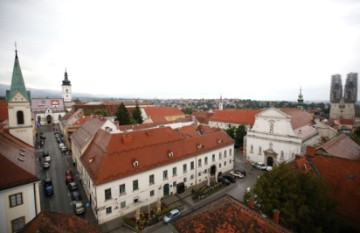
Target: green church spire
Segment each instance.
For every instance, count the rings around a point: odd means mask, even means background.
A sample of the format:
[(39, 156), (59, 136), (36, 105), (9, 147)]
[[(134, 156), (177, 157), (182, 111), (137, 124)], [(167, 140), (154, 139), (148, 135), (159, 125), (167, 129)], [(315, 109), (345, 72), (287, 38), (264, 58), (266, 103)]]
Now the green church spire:
[(28, 91), (26, 91), (26, 89), (24, 81), (21, 70), (17, 53), (17, 50), (15, 50), (15, 59), (13, 71), (11, 84), (10, 88), (11, 89), (6, 91), (6, 99), (8, 103), (18, 92), (25, 97), (27, 101), (30, 101), (30, 92)]

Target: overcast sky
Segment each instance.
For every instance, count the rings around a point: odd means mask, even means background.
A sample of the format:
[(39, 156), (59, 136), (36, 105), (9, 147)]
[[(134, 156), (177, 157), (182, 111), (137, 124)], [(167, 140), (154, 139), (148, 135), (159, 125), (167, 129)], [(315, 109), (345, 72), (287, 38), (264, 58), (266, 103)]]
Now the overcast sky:
[(34, 88), (60, 90), (66, 67), (74, 92), (100, 94), (117, 97), (162, 98), (220, 98), (218, 97), (263, 100), (296, 100), (301, 86), (305, 100), (329, 100), (331, 75), (337, 73), (342, 75), (344, 84), (347, 73), (360, 71), (360, 0), (235, 0), (204, 1), (188, 0), (175, 1), (131, 0), (127, 1), (25, 0), (0, 0), (0, 84), (10, 84), (14, 60), (15, 40), (26, 87)]

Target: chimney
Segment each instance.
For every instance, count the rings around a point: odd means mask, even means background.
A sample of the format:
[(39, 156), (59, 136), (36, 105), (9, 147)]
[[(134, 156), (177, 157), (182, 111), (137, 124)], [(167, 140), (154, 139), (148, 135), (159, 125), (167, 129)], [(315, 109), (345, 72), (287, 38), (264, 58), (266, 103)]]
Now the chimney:
[(254, 209), (255, 203), (255, 199), (256, 198), (253, 197), (249, 198), (248, 203), (250, 209)]
[(314, 157), (315, 155), (315, 147), (307, 146), (306, 151), (306, 155), (309, 156)]
[(279, 224), (279, 219), (280, 211), (276, 209), (274, 209), (273, 212), (273, 219), (275, 223)]
[(117, 129), (119, 129), (119, 121), (114, 121), (114, 123)]

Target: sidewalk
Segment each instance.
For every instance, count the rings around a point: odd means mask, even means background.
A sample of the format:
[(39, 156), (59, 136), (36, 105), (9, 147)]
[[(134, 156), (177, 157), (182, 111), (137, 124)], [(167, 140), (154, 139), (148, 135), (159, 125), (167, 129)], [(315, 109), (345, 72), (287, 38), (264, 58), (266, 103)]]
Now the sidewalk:
[[(194, 203), (191, 197), (192, 197), (192, 193), (191, 192), (192, 188), (187, 188), (183, 193), (179, 194), (172, 195), (162, 199), (162, 204), (163, 202), (166, 206), (175, 205), (175, 204), (181, 206), (181, 208), (188, 208), (195, 204)], [(105, 223), (101, 225), (100, 226), (101, 231), (105, 233), (131, 233), (135, 232), (125, 226), (122, 226), (121, 221), (122, 216), (111, 221)], [(128, 216), (134, 216), (135, 212), (125, 215)], [(195, 189), (198, 187), (192, 187)]]

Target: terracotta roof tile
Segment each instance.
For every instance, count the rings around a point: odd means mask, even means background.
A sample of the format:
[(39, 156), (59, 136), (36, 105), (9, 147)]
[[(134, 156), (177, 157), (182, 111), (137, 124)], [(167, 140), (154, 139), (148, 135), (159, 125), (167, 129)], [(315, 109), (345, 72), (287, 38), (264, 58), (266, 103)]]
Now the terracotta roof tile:
[(193, 112), (192, 115), (195, 116), (196, 120), (202, 124), (208, 124), (208, 122), (210, 118), (213, 114), (214, 113), (204, 112)]
[(37, 176), (35, 151), (34, 148), (16, 138), (8, 133), (3, 124), (0, 129), (0, 190), (8, 189), (8, 188), (16, 186), (33, 182), (39, 180)]
[(77, 233), (81, 232), (94, 233), (101, 233), (101, 230), (95, 225), (75, 215), (66, 213), (54, 212), (45, 210), (36, 216), (33, 220), (29, 222), (21, 232), (26, 233), (42, 232), (65, 233)]
[(314, 122), (311, 116), (305, 111), (299, 108), (281, 108), (280, 110), (285, 113), (291, 116), (291, 123), (292, 127), (294, 130), (302, 127), (308, 125), (314, 125)]
[(185, 113), (180, 110), (181, 109), (170, 107), (145, 107), (144, 110), (149, 118), (151, 118), (152, 122), (155, 123), (161, 123), (171, 121), (170, 118), (185, 118)]
[(8, 119), (8, 114), (7, 103), (5, 99), (0, 99), (0, 123)]
[(254, 233), (258, 232), (275, 233), (289, 233), (291, 232), (268, 218), (265, 218), (256, 212), (250, 209), (229, 195), (225, 195), (198, 209), (184, 216), (172, 223), (172, 224), (179, 233), (199, 233), (203, 232), (210, 233), (226, 233), (241, 232)]
[(105, 118), (101, 118), (93, 117), (84, 123), (80, 128), (76, 130), (76, 132), (71, 135), (71, 140), (75, 143), (78, 148), (83, 149), (94, 137), (106, 120)]
[(331, 196), (336, 200), (337, 204), (336, 210), (339, 215), (345, 220), (360, 230), (360, 220), (359, 222), (360, 211), (360, 161), (357, 161), (334, 157), (315, 156), (313, 159), (313, 163), (314, 163), (321, 176), (326, 183), (330, 188)]
[(253, 125), (255, 121), (255, 115), (261, 112), (263, 110), (257, 109), (258, 110), (250, 109), (227, 109), (225, 110), (215, 110), (209, 120), (212, 121), (224, 122), (238, 124), (249, 125)]
[[(160, 128), (142, 131), (136, 131), (131, 133), (111, 134), (103, 130), (100, 130), (81, 158), (82, 163), (96, 185), (101, 184), (132, 175), (141, 172), (152, 169), (159, 166), (183, 159), (221, 147), (233, 144), (233, 141), (227, 134), (220, 130), (209, 134), (189, 138), (181, 136), (179, 133), (169, 127)], [(175, 156), (169, 158), (168, 154), (171, 150)], [(133, 162), (139, 161), (139, 165), (134, 167)], [(197, 148), (198, 145), (203, 145), (202, 149)], [(222, 144), (217, 142), (222, 138)]]
[(360, 160), (360, 145), (359, 145), (353, 141), (350, 137), (344, 134), (341, 134), (341, 135), (320, 146), (316, 149), (316, 153), (329, 156), (333, 156), (346, 159), (355, 160)]

